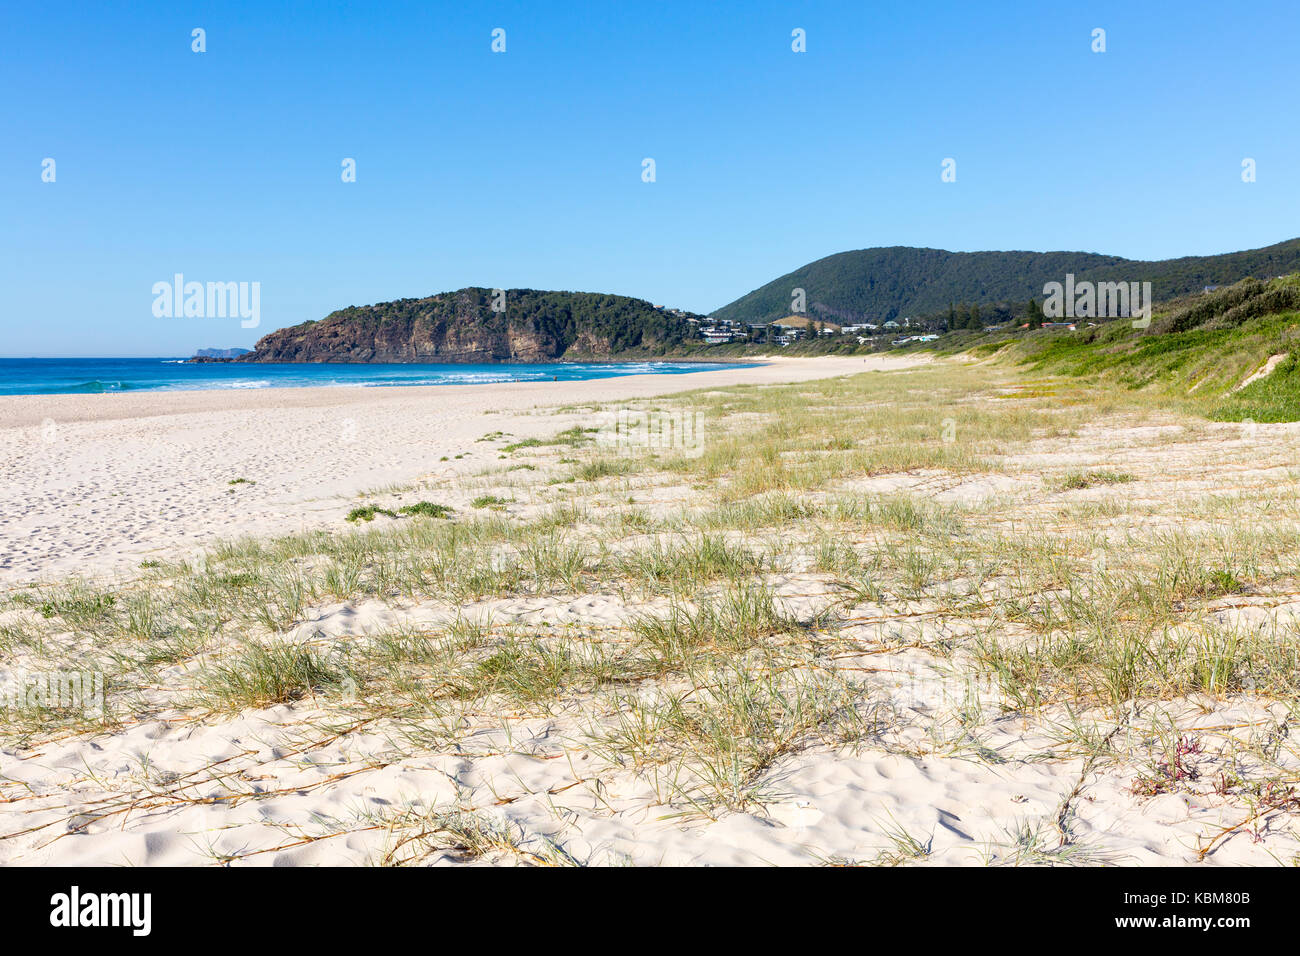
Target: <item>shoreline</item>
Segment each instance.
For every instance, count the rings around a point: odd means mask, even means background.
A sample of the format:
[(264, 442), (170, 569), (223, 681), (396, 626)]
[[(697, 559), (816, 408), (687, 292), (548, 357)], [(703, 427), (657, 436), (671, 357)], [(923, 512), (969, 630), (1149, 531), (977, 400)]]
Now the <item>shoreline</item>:
[[(749, 369), (803, 369), (810, 374), (797, 374), (792, 378), (761, 376), (763, 384), (856, 373), (860, 371), (911, 367), (929, 360), (930, 356), (800, 357), (769, 356), (760, 362), (725, 363), (730, 367), (678, 375), (652, 373), (563, 381), (525, 381), (423, 385), (376, 385), (370, 384), (290, 385), (243, 389), (215, 389), (135, 390), (126, 392), (65, 393), (0, 396), (0, 433), (6, 429), (41, 426), (49, 420), (72, 423), (140, 417), (157, 417), (194, 412), (268, 407), (311, 407), (336, 405), (344, 395), (370, 404), (398, 395), (429, 397), (450, 395), (458, 390), (498, 390), (508, 387), (511, 395), (523, 393), (556, 404), (571, 404), (569, 397), (553, 395), (558, 386), (585, 392), (599, 392), (601, 384), (618, 383), (629, 386), (629, 398), (646, 398), (708, 387), (716, 383), (699, 384), (706, 375), (728, 376)], [(619, 397), (600, 398), (584, 395), (585, 400), (614, 401)], [(269, 392), (283, 397), (273, 402), (264, 399)], [(647, 387), (653, 383), (665, 386), (660, 392)]]
[[(535, 384), (548, 386), (614, 379), (623, 380), (631, 378), (670, 378), (680, 375), (700, 375), (700, 371), (672, 373), (657, 371), (628, 375), (606, 375), (585, 379), (571, 379), (562, 381), (518, 380), (474, 383), (450, 382), (435, 385), (423, 384), (379, 384), (372, 382), (335, 382), (328, 385), (302, 384), (271, 384), (255, 387), (201, 387), (185, 388), (161, 387), (91, 392), (45, 392), (6, 394), (0, 395), (0, 429), (14, 424), (29, 425), (44, 422), (45, 418), (33, 419), (30, 412), (12, 420), (6, 403), (24, 400), (29, 402), (68, 399), (123, 399), (136, 396), (167, 396), (211, 393), (224, 394), (349, 390), (403, 390)], [(757, 367), (784, 360), (780, 356), (753, 361), (709, 360), (666, 360), (660, 364), (682, 365), (687, 364), (724, 366), (710, 371), (727, 371), (732, 369)], [(504, 368), (528, 368), (540, 365), (655, 364), (629, 360), (625, 362), (486, 363)], [(324, 364), (336, 364), (351, 367), (370, 365), (416, 365), (420, 363), (248, 363), (258, 365), (317, 367)], [(448, 367), (472, 363), (428, 363)], [(794, 359), (794, 361), (818, 361), (821, 357)]]
[(676, 375), (642, 374), (570, 381), (363, 387), (322, 386), (0, 397), (0, 583), (10, 584), (74, 573), (87, 576), (133, 570), (143, 560), (185, 556), (223, 539), (343, 526), (342, 517), (363, 491), (396, 484), (469, 475), (496, 464), (498, 452), (478, 439), (487, 433), (506, 432), (513, 440), (540, 439), (590, 422), (590, 415), (574, 408), (733, 386), (779, 384), (919, 365), (918, 358), (775, 358), (766, 362)]
[[(542, 365), (595, 365), (638, 364), (752, 364), (780, 356), (764, 355), (749, 359), (726, 357), (711, 358), (693, 354), (686, 356), (664, 356), (660, 355), (637, 357), (624, 354), (616, 357), (597, 357), (559, 358), (545, 362), (508, 361), (498, 362), (389, 362), (367, 361), (301, 362), (263, 362), (224, 358), (186, 357), (180, 360), (187, 364), (278, 365), (414, 365), (444, 365), (448, 366), (467, 365), (533, 366)], [(137, 356), (128, 358), (171, 360), (175, 357)]]
[[(35, 358), (0, 360), (60, 363), (95, 362), (154, 362), (167, 365), (248, 365), (240, 374), (254, 376), (254, 369), (306, 369), (335, 368), (352, 370), (369, 368), (390, 369), (397, 368), (422, 369), (501, 369), (500, 375), (526, 374), (525, 370), (547, 369), (541, 374), (550, 374), (550, 369), (622, 366), (671, 366), (641, 373), (651, 375), (696, 374), (697, 369), (685, 370), (680, 366), (748, 367), (765, 364), (764, 360), (707, 359), (702, 358), (662, 359), (561, 360), (546, 362), (274, 362), (240, 363), (228, 360), (201, 360), (143, 356), (123, 358), (72, 357), (67, 359)], [(263, 385), (238, 387), (220, 383), (230, 380), (218, 379), (185, 379), (154, 385), (133, 385), (129, 387), (91, 391), (76, 390), (54, 391), (0, 392), (0, 402), (12, 398), (51, 398), (59, 396), (84, 396), (199, 392), (247, 389), (253, 391), (312, 388), (441, 387), (445, 385), (478, 384), (473, 382), (449, 381), (432, 385), (414, 380), (372, 381), (343, 379), (324, 384), (287, 382), (272, 376)], [(619, 372), (591, 375), (595, 379), (626, 377)], [(498, 381), (483, 384), (513, 384), (521, 380), (512, 378), (510, 382)], [(577, 378), (564, 381), (584, 381), (588, 379)]]

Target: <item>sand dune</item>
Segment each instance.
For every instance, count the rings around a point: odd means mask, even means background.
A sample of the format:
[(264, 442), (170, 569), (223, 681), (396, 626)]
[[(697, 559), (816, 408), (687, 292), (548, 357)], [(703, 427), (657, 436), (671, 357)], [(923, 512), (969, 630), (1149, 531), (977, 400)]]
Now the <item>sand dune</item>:
[[(1096, 412), (1083, 391), (1018, 396), (1006, 373), (956, 364), (876, 375), (811, 383), (863, 369), (861, 360), (815, 360), (681, 376), (567, 384), (562, 399), (543, 385), (185, 394), (164, 410), (149, 395), (10, 402), (3, 531), (10, 599), (0, 610), (0, 691), (33, 671), (96, 666), (106, 673), (109, 721), (14, 709), (0, 753), (0, 863), (13, 865), (604, 864), (1268, 865), (1300, 859), (1293, 717), (1299, 502), (1291, 475), (1300, 429), (1212, 424), (1140, 406)], [(593, 405), (690, 389), (720, 420), (705, 457), (685, 464), (632, 455), (624, 468), (592, 443), (517, 445), (591, 423)], [(141, 559), (183, 556), (240, 533), (264, 538), (305, 527), (345, 532), (148, 570)], [(361, 500), (392, 510), (425, 497), (454, 508), (454, 519), (392, 517), (353, 527), (342, 517)], [(45, 408), (59, 423), (49, 442), (30, 421)], [(53, 584), (69, 572), (101, 578), (98, 585)], [(754, 393), (734, 386), (807, 382)]]

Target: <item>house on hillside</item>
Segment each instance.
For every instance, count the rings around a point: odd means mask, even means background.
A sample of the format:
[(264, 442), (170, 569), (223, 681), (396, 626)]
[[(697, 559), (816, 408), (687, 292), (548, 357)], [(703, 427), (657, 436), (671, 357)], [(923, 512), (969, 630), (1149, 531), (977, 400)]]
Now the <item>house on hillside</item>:
[(770, 340), (784, 346), (796, 341), (807, 334), (807, 328), (788, 325), (778, 321), (770, 323)]

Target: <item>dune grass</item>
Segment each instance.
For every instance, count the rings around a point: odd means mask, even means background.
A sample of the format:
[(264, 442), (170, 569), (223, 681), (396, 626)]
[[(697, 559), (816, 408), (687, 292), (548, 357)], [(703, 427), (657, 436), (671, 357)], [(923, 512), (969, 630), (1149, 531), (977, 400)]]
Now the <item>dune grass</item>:
[[(530, 471), (490, 472), (444, 491), (459, 506), (366, 504), (333, 529), (219, 543), (194, 562), (157, 562), (132, 582), (63, 581), (11, 594), (0, 617), (0, 647), (36, 661), (97, 662), (112, 676), (114, 720), (144, 720), (167, 706), (219, 717), (278, 705), (381, 726), (404, 755), (507, 751), (545, 721), (572, 760), (592, 758), (578, 778), (625, 774), (652, 795), (657, 815), (692, 821), (761, 810), (773, 796), (773, 770), (799, 753), (861, 750), (988, 763), (1086, 758), (1099, 771), (1131, 773), (1165, 792), (1193, 783), (1161, 776), (1182, 732), (1138, 733), (1136, 715), (1179, 702), (1257, 699), (1293, 709), (1300, 692), (1294, 639), (1285, 621), (1234, 616), (1239, 604), (1273, 609), (1300, 588), (1300, 493), (1285, 474), (1173, 488), (1178, 455), (1200, 457), (1202, 470), (1255, 467), (1258, 447), (1228, 452), (1180, 400), (1162, 404), (1119, 377), (1099, 392), (1043, 371), (1074, 359), (1044, 356), (1030, 378), (999, 360), (767, 387), (736, 387), (662, 400), (703, 415), (708, 435), (702, 454), (662, 450), (613, 456), (593, 446), (586, 426), (503, 447), (530, 456)], [(419, 862), (437, 854), (564, 863), (566, 852), (463, 806), (393, 812), (389, 863)], [(1285, 757), (1249, 734), (1230, 743), (1239, 758), (1222, 798), (1242, 801), (1290, 779)], [(1028, 822), (993, 855), (1040, 864), (1091, 859), (1058, 830), (1055, 844)], [(375, 602), (409, 623), (374, 631), (310, 634), (324, 608)], [(893, 866), (927, 859), (929, 839), (890, 829), (872, 862)], [(1052, 740), (1028, 756), (1006, 755), (985, 742), (1013, 720)], [(7, 734), (31, 739), (31, 725), (9, 720)], [(1160, 467), (1130, 462), (1151, 453)]]

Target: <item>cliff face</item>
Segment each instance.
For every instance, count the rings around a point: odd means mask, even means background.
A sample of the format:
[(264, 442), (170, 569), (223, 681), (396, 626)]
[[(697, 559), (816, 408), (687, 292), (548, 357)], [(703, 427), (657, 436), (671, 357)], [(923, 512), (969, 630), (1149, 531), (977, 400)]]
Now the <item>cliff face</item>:
[(238, 362), (471, 363), (510, 362), (547, 362), (574, 357), (612, 357), (623, 351), (660, 352), (688, 339), (692, 326), (642, 300), (604, 294), (506, 290), (504, 312), (493, 311), (493, 289), (470, 288), (451, 293), (340, 310), (321, 320), (279, 330), (260, 339), (252, 353), (233, 359)]

